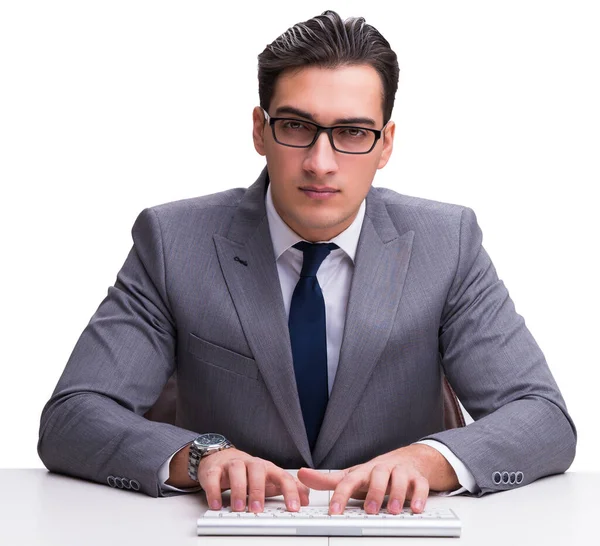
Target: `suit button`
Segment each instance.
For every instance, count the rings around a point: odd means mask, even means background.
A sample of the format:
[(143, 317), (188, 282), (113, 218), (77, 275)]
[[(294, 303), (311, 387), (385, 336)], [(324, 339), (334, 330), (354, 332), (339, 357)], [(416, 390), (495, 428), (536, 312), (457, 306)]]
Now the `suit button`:
[(494, 484), (499, 485), (502, 481), (502, 476), (500, 472), (497, 471), (493, 473), (493, 480)]
[(131, 480), (130, 483), (131, 489), (135, 491), (139, 491), (140, 489), (140, 483), (135, 480)]
[(509, 484), (510, 480), (510, 477), (508, 472), (504, 471), (502, 474), (502, 483), (505, 484)]
[(111, 487), (115, 488), (116, 486), (116, 484), (114, 476), (110, 475), (112, 476), (108, 476), (107, 481), (108, 485)]
[(122, 478), (118, 477), (116, 477), (115, 480), (116, 486), (121, 489), (123, 488)]
[(515, 472), (511, 472), (510, 475), (509, 482), (512, 486), (513, 485), (516, 483), (516, 476)]
[(524, 476), (522, 472), (520, 471), (519, 470), (516, 474), (516, 482), (517, 484), (521, 484), (523, 482)]
[(128, 490), (131, 489), (130, 481), (126, 478), (122, 478), (122, 480), (123, 488)]

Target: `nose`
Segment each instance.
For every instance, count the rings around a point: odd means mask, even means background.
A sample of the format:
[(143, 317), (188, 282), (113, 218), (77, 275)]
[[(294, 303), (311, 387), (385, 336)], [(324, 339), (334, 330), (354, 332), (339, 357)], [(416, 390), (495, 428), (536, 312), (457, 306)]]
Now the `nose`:
[(318, 137), (315, 143), (307, 150), (307, 154), (303, 164), (304, 169), (316, 177), (321, 177), (327, 174), (333, 173), (338, 170), (337, 157), (337, 153), (333, 148), (327, 133), (322, 132)]

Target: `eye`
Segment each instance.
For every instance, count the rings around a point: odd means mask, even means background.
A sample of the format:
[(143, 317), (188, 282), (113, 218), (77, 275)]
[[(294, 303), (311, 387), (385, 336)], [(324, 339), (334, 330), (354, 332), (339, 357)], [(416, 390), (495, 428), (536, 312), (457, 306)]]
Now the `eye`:
[(348, 127), (350, 128), (343, 129), (341, 130), (341, 134), (346, 137), (357, 138), (361, 138), (365, 137), (368, 133), (368, 131), (355, 127)]
[(296, 120), (286, 120), (282, 122), (285, 129), (294, 130), (299, 130), (306, 129), (306, 126), (302, 123)]

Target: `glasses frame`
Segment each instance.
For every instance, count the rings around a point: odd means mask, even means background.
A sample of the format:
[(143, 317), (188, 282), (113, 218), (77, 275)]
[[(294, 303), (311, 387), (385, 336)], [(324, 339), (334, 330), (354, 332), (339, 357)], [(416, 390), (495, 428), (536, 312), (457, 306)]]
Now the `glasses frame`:
[[(374, 148), (381, 136), (385, 126), (380, 130), (357, 126), (343, 125), (339, 125), (327, 127), (319, 125), (313, 122), (296, 118), (280, 117), (271, 117), (263, 107), (265, 119), (269, 124), (272, 130), (273, 137), (276, 142), (281, 145), (294, 148), (309, 148), (314, 145), (321, 133), (327, 133), (332, 149), (340, 153), (355, 155), (362, 155), (370, 153)], [(303, 146), (287, 144), (280, 141), (276, 136), (274, 127), (274, 123), (281, 120), (294, 121), (301, 123), (307, 123), (318, 128), (311, 143)], [(338, 128), (351, 129), (357, 129), (369, 131), (376, 136), (370, 149), (363, 152), (351, 152), (338, 149), (335, 144), (333, 138), (333, 130)]]

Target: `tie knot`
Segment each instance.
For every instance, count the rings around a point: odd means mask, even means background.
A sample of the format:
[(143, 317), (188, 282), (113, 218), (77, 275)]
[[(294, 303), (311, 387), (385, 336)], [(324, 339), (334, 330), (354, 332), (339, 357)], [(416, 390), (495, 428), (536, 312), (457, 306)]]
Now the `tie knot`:
[(314, 277), (323, 261), (330, 253), (333, 250), (339, 248), (335, 243), (310, 243), (302, 241), (292, 246), (304, 253), (301, 274), (302, 277)]

